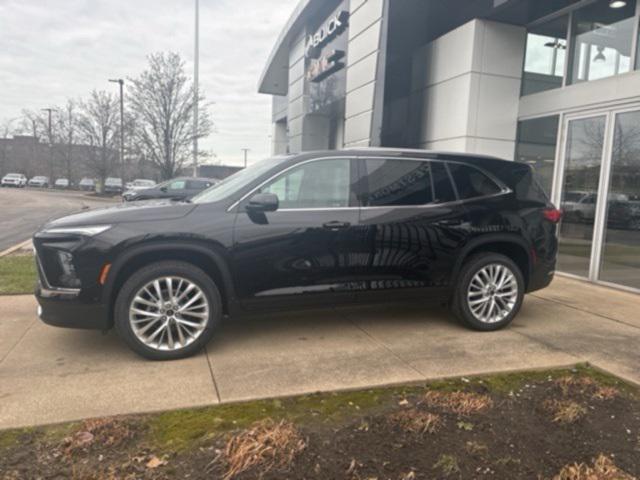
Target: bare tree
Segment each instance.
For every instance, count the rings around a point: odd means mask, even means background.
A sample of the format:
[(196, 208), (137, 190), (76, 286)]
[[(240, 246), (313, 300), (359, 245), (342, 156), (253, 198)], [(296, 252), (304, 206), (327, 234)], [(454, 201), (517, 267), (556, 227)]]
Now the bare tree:
[(78, 107), (77, 122), (77, 130), (83, 141), (91, 146), (88, 162), (88, 166), (94, 175), (100, 179), (103, 186), (107, 177), (113, 171), (117, 161), (117, 153), (115, 149), (117, 147), (119, 116), (119, 104), (116, 96), (106, 92), (93, 90), (88, 100), (81, 102)]
[(8, 161), (8, 144), (7, 140), (9, 136), (13, 134), (15, 130), (13, 124), (15, 119), (11, 119), (3, 122), (0, 126), (0, 176), (2, 176), (6, 173), (5, 171)]
[(178, 53), (159, 53), (148, 56), (149, 66), (138, 78), (130, 79), (128, 98), (129, 108), (135, 112), (137, 120), (136, 137), (145, 157), (159, 168), (163, 179), (173, 178), (192, 154), (194, 136), (201, 138), (209, 134), (212, 127), (204, 100), (204, 96), (199, 97), (200, 108), (198, 133), (194, 133), (193, 116), (195, 104), (194, 97), (194, 86), (185, 73), (184, 63)]
[(23, 117), (19, 127), (19, 132), (23, 135), (31, 136), (34, 140), (31, 144), (31, 149), (29, 161), (28, 170), (34, 169), (41, 174), (45, 172), (51, 177), (49, 181), (53, 181), (53, 157), (51, 149), (45, 154), (39, 146), (40, 139), (43, 138), (49, 145), (53, 145), (54, 135), (53, 129), (55, 125), (52, 125), (51, 135), (49, 135), (48, 125), (48, 121), (42, 114), (42, 112), (37, 112), (23, 108), (22, 113)]
[(73, 177), (73, 147), (76, 139), (77, 121), (76, 115), (77, 107), (77, 102), (69, 98), (64, 108), (58, 108), (59, 115), (57, 116), (56, 129), (60, 136), (60, 156), (62, 160), (66, 178), (72, 181)]

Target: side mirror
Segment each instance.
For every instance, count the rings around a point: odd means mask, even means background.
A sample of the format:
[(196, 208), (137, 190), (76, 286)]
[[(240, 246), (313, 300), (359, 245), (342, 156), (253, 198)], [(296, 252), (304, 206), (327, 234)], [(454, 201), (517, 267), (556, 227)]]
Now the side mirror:
[(161, 186), (160, 191), (162, 191), (164, 193), (166, 193), (168, 189), (167, 188), (166, 186), (162, 187)]
[(260, 193), (253, 196), (249, 201), (245, 208), (249, 212), (273, 212), (277, 210), (279, 206), (279, 201), (277, 195), (270, 193)]

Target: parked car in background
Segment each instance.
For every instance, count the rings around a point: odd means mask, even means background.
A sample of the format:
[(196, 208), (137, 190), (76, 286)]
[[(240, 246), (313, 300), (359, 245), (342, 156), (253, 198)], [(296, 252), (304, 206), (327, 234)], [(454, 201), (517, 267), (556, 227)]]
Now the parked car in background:
[(27, 178), (25, 175), (16, 173), (9, 173), (3, 177), (0, 183), (2, 187), (9, 187), (24, 188), (27, 184)]
[(187, 200), (204, 190), (214, 185), (218, 182), (212, 179), (202, 178), (185, 177), (178, 178), (159, 184), (154, 187), (132, 192), (126, 192), (123, 196), (124, 201), (134, 201), (156, 199)]
[(557, 224), (562, 216), (537, 183), (530, 165), (483, 156), (386, 149), (362, 149), (306, 153), (273, 158), (254, 164), (186, 202), (149, 202), (91, 211), (54, 220), (33, 236), (40, 281), (36, 292), (42, 321), (52, 325), (107, 330), (113, 327), (134, 351), (150, 359), (176, 359), (200, 352), (216, 332), (223, 317), (253, 311), (330, 305), (346, 302), (369, 303), (414, 300), (420, 306), (429, 300), (450, 305), (454, 315), (469, 328), (489, 332), (506, 326), (518, 315), (525, 294), (547, 287), (554, 277), (557, 251)]
[(59, 178), (55, 180), (54, 185), (54, 189), (68, 189), (72, 186), (71, 185), (70, 181), (66, 178)]
[(85, 177), (81, 179), (78, 185), (80, 190), (85, 191), (94, 191), (95, 189), (95, 182), (93, 179)]
[(49, 178), (45, 176), (34, 176), (29, 180), (28, 185), (28, 186), (32, 187), (43, 188), (48, 188), (49, 186)]
[(105, 180), (104, 190), (103, 188), (104, 193), (120, 194), (123, 193), (123, 179), (115, 177), (110, 177)]
[(138, 179), (127, 183), (125, 191), (122, 196), (132, 195), (130, 194), (155, 187), (157, 185), (155, 181), (146, 179)]

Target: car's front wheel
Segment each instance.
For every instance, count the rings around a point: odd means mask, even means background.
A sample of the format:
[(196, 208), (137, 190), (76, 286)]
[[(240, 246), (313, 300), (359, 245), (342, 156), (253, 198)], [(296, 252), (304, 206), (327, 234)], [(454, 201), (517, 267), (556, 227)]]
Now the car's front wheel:
[(464, 324), (476, 330), (487, 331), (499, 330), (509, 324), (519, 312), (523, 301), (525, 285), (521, 270), (511, 259), (503, 255), (492, 253), (485, 253), (472, 256), (463, 266), (456, 285), (452, 304), (452, 311)]
[(166, 261), (153, 264), (136, 271), (123, 285), (117, 297), (115, 308), (115, 327), (119, 334), (135, 352), (149, 359), (156, 360), (168, 360), (188, 357), (201, 350), (211, 338), (222, 317), (222, 304), (219, 289), (207, 274), (200, 269), (188, 263), (176, 261)]

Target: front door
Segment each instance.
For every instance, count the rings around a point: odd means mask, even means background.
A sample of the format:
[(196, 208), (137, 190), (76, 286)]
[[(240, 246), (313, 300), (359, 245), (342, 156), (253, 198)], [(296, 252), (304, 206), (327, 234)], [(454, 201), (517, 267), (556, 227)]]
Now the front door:
[(265, 213), (248, 213), (240, 203), (234, 231), (233, 263), (238, 295), (246, 307), (272, 305), (277, 307), (326, 301), (327, 296), (351, 298), (358, 282), (356, 265), (362, 242), (358, 230), (359, 209), (353, 187), (356, 170), (355, 160), (347, 158), (330, 158), (309, 161), (289, 169), (260, 187), (255, 193), (272, 193), (278, 195), (279, 205), (278, 211)]

